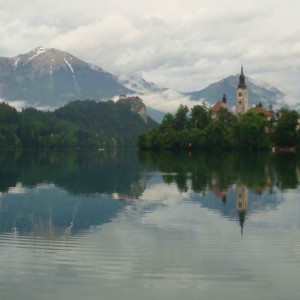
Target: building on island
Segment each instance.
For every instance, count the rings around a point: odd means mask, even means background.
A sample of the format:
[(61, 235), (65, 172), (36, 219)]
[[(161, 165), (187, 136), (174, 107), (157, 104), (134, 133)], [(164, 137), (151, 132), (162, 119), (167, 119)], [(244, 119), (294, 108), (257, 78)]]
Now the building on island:
[[(245, 80), (245, 76), (243, 70), (243, 66), (241, 66), (241, 73), (239, 77), (239, 82), (236, 91), (236, 116), (240, 116), (246, 113), (248, 109), (249, 102), (248, 97), (248, 92)], [(224, 94), (222, 99), (217, 102), (211, 107), (212, 119), (216, 119), (217, 118), (217, 114), (221, 109), (221, 108), (225, 109), (230, 112), (232, 112), (232, 111), (231, 107), (227, 104), (227, 99), (225, 94)]]
[(248, 109), (248, 92), (247, 87), (245, 81), (245, 76), (243, 72), (243, 65), (241, 68), (241, 73), (239, 79), (239, 83), (236, 92), (236, 112), (237, 116), (240, 116), (246, 113)]
[(261, 103), (257, 104), (254, 108), (251, 108), (251, 111), (257, 113), (261, 113), (266, 117), (268, 121), (271, 121), (273, 118), (273, 112), (265, 109)]
[(119, 95), (119, 100), (137, 100), (142, 101), (142, 99), (137, 96), (131, 96), (133, 95), (128, 96), (123, 94), (121, 95)]
[(221, 109), (225, 109), (229, 111), (229, 112), (233, 112), (232, 111), (230, 107), (227, 103), (227, 99), (225, 94), (224, 94), (222, 99), (215, 103), (211, 108), (212, 118), (213, 120), (217, 118), (217, 114)]

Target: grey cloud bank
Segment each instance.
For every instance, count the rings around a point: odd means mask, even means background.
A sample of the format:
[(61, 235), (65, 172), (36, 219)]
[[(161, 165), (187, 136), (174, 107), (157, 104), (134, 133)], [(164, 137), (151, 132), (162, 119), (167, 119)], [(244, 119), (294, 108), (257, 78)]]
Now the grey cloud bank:
[(108, 1), (73, 1), (67, 0), (62, 3), (58, 0), (32, 1), (25, 3), (19, 0), (4, 1), (0, 0), (0, 37), (2, 42), (0, 46), (1, 56), (12, 56), (29, 51), (37, 46), (53, 47), (73, 54), (84, 60), (102, 67), (108, 71), (120, 74), (141, 74), (147, 80), (178, 90), (186, 91), (199, 90), (210, 83), (232, 74), (238, 73), (242, 62), (245, 67), (245, 72), (252, 78), (268, 82), (286, 93), (290, 102), (295, 102), (300, 93), (299, 83), (300, 75), (300, 23), (297, 15), (300, 8), (300, 2), (291, 0), (283, 1), (259, 1), (245, 2), (230, 0), (195, 1), (191, 0), (139, 1), (135, 0), (123, 1), (114, 0)]

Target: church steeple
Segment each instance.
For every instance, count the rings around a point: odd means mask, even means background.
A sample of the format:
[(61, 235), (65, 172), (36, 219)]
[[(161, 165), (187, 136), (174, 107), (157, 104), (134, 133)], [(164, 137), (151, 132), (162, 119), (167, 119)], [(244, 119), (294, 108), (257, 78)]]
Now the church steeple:
[(245, 89), (246, 89), (245, 78), (245, 76), (243, 72), (243, 64), (241, 67), (241, 73), (239, 79), (239, 83), (238, 88)]
[(239, 82), (236, 93), (236, 112), (238, 116), (240, 116), (246, 113), (248, 109), (248, 94), (247, 87), (245, 83), (245, 76), (243, 70), (243, 64), (241, 67), (241, 73), (239, 77)]

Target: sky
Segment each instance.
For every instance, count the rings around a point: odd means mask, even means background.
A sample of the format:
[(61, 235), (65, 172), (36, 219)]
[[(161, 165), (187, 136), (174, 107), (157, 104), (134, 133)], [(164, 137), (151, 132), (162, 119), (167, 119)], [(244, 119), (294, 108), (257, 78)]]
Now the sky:
[(87, 62), (95, 64), (110, 72), (119, 75), (138, 75), (159, 85), (181, 91), (189, 91), (200, 90), (209, 84), (238, 73), (242, 63), (246, 75), (256, 80), (268, 83), (284, 92), (291, 103), (300, 102), (300, 22), (299, 18), (300, 2), (296, 0), (260, 0), (248, 1), (226, 0), (105, 0), (59, 0), (33, 0), (29, 1), (13, 0), (0, 0), (0, 56), (12, 57), (22, 53), (26, 53), (38, 46), (66, 51)]

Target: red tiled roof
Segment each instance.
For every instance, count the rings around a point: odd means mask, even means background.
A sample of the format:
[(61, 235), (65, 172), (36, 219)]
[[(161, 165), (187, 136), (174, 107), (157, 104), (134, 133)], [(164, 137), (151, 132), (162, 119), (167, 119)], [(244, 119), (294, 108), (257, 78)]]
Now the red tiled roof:
[(211, 111), (215, 113), (218, 112), (221, 108), (228, 109), (226, 110), (231, 111), (231, 109), (229, 105), (221, 100), (219, 101), (212, 106)]
[(264, 109), (262, 106), (258, 105), (251, 110), (258, 113), (260, 112), (265, 113), (263, 114), (267, 117), (272, 117), (273, 115), (273, 113)]

